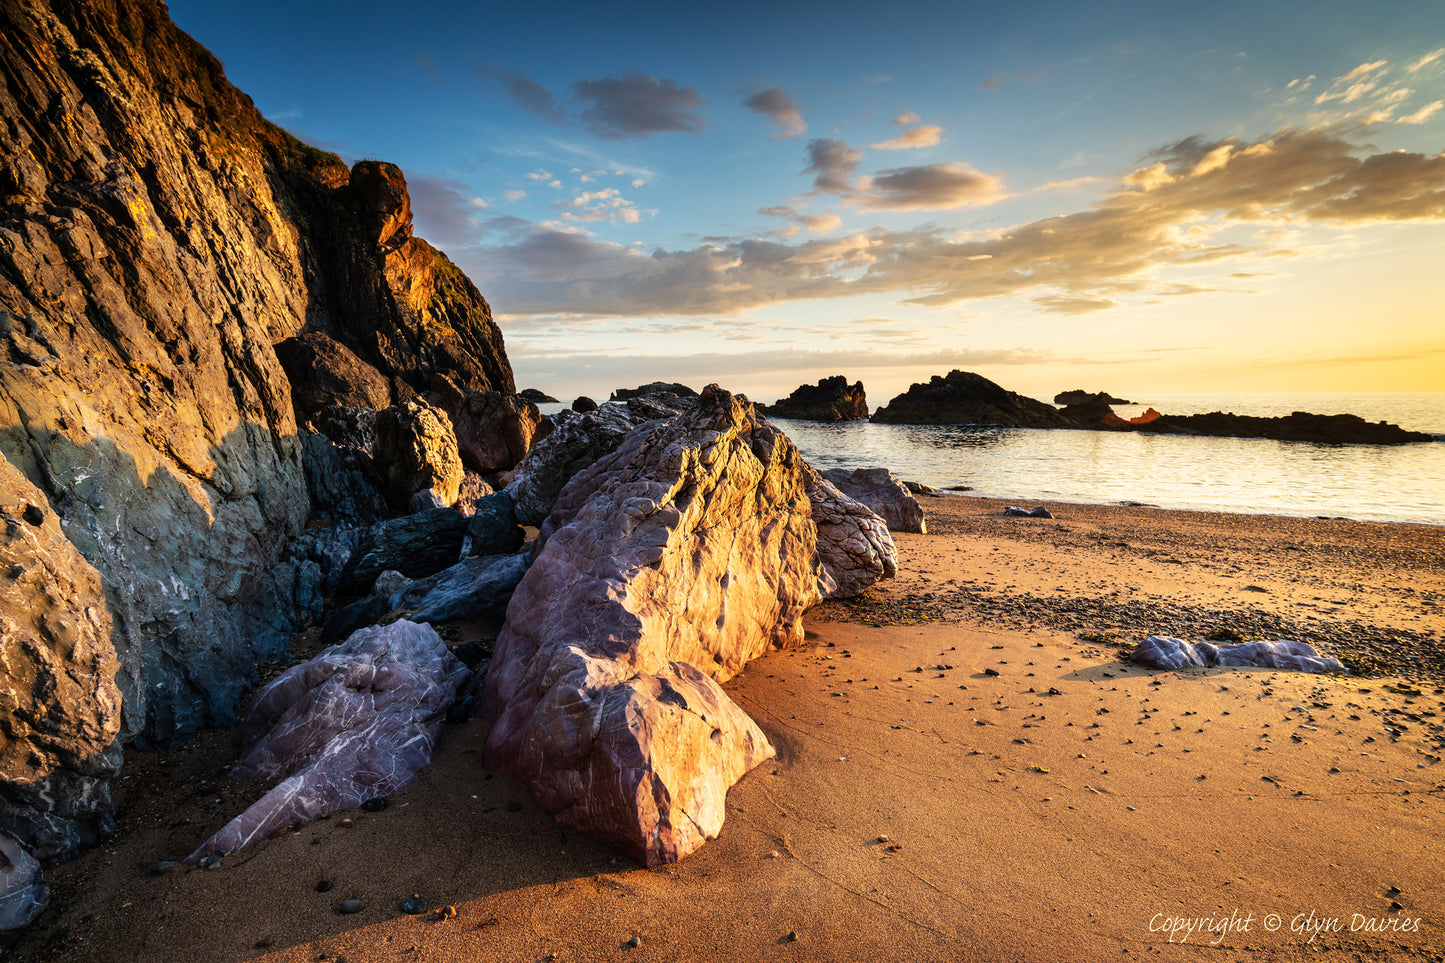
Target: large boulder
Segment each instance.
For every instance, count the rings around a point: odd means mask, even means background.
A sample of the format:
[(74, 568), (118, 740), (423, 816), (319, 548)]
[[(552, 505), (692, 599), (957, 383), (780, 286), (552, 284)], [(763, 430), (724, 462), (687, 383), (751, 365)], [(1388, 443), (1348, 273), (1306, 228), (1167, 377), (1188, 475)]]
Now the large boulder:
[(632, 429), (650, 420), (670, 416), (676, 412), (641, 398), (625, 403), (610, 402), (583, 414), (565, 411), (553, 416), (554, 428), (546, 437), (538, 441), (511, 474), (505, 490), (516, 501), (516, 520), (525, 525), (540, 525), (551, 511), (557, 495), (574, 475), (617, 447)]
[(387, 408), (392, 402), (392, 391), (387, 379), (343, 344), (320, 332), (313, 331), (289, 338), (276, 346), (277, 356), (290, 381), (296, 422), (303, 423), (327, 406), (378, 409)]
[(375, 423), (376, 438), (373, 456), (387, 496), (395, 508), (404, 511), (413, 507), (413, 497), (419, 493), (432, 492), (443, 506), (450, 506), (457, 501), (464, 472), (451, 422), (445, 411), (419, 399), (412, 399), (378, 413)]
[(67, 538), (49, 500), (6, 461), (0, 460), (0, 552), (8, 567), (0, 578), (0, 832), (7, 833), (41, 858), (66, 857), (114, 831), (106, 779), (115, 772), (121, 755), (114, 747), (122, 728), (122, 702), (115, 680), (118, 664), (101, 577)]
[(869, 414), (864, 388), (861, 380), (849, 386), (844, 376), (838, 375), (819, 380), (816, 385), (801, 385), (787, 397), (769, 406), (759, 406), (760, 411), (769, 417), (824, 422), (868, 420)]
[(413, 581), (390, 598), (390, 608), (410, 610), (409, 618), (414, 622), (439, 624), (483, 617), (497, 617), (504, 614), (515, 589), (527, 571), (530, 559), (524, 555), (488, 555), (470, 557), (434, 575)]
[(43, 911), (49, 900), (49, 886), (44, 882), (39, 862), (16, 841), (4, 833), (0, 833), (0, 931), (14, 930), (26, 926)]
[(885, 468), (833, 469), (821, 473), (845, 494), (862, 503), (885, 521), (889, 530), (916, 533), (925, 533), (924, 513), (917, 500), (905, 485), (897, 479)]
[(1073, 427), (1054, 406), (1007, 390), (978, 374), (953, 369), (946, 377), (935, 376), (927, 383), (917, 383), (874, 413), (870, 421), (891, 424), (972, 425), (1041, 428)]
[(381, 573), (390, 570), (397, 571), (410, 578), (425, 577), (446, 568), (459, 559), (467, 535), (468, 518), (451, 508), (435, 508), (379, 523), (366, 531), (338, 579), (337, 591), (350, 593), (368, 591)]
[(1248, 642), (1218, 646), (1208, 642), (1191, 642), (1168, 636), (1150, 636), (1138, 645), (1130, 656), (1135, 663), (1153, 668), (1175, 670), (1190, 667), (1222, 666), (1253, 667), (1300, 671), (1310, 673), (1345, 673), (1345, 668), (1336, 658), (1321, 656), (1312, 645), (1288, 640)]
[(483, 690), (482, 714), (494, 722), (485, 749), (486, 765), (519, 778), (539, 805), (562, 822), (606, 839), (648, 865), (678, 860), (721, 831), (727, 787), (774, 751), (764, 735), (718, 686), (764, 652), (802, 642), (802, 614), (838, 585), (819, 554), (822, 541), (809, 488), (821, 486), (836, 509), (851, 505), (870, 531), (845, 533), (847, 512), (835, 512), (830, 546), (886, 541), (877, 574), (894, 571), (893, 547), (881, 520), (813, 474), (789, 439), (755, 413), (746, 400), (711, 386), (682, 414), (634, 429), (617, 449), (577, 474), (562, 490), (539, 535), (536, 558), (514, 595)]
[(457, 388), (450, 381), (438, 378), (433, 382), (433, 396), (450, 417), (462, 463), (467, 469), (482, 474), (510, 470), (526, 455), (542, 419), (536, 405), (522, 396), (493, 391), (478, 391)]
[(188, 855), (187, 863), (215, 854), (233, 852), (280, 829), (386, 796), (408, 784), (429, 761), (447, 711), (472, 675), (450, 651), (431, 627), (400, 620), (392, 624), (359, 630), (344, 643), (284, 672), (257, 693), (244, 727), (242, 757), (231, 773), (232, 778), (265, 780), (275, 787)]

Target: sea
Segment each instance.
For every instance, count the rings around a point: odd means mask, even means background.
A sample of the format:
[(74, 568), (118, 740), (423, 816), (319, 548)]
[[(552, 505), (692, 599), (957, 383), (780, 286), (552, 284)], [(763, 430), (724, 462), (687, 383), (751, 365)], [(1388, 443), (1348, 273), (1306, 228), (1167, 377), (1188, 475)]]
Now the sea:
[[(783, 419), (776, 420), (810, 462), (821, 469), (885, 466), (897, 477), (943, 489), (965, 489), (968, 494), (1017, 501), (1021, 507), (1060, 504), (1139, 504), (1171, 509), (1445, 525), (1445, 393), (1340, 393), (1332, 394), (1168, 394), (1139, 399), (1140, 404), (1113, 406), (1118, 415), (1128, 419), (1149, 408), (1178, 415), (1224, 411), (1241, 415), (1278, 416), (1300, 411), (1327, 414), (1349, 413), (1436, 435), (1436, 441), (1398, 446), (1350, 445), (1118, 432), (955, 426), (896, 426), (864, 422), (824, 424)], [(559, 404), (541, 406), (544, 413), (565, 407)]]

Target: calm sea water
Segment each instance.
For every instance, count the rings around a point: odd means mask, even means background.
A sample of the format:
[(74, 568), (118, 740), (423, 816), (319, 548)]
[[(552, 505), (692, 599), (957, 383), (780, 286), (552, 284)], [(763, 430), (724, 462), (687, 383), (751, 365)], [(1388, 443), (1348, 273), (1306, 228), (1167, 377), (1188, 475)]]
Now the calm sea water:
[[(1167, 508), (1296, 516), (1338, 516), (1361, 520), (1445, 524), (1445, 441), (1401, 446), (1330, 445), (1251, 439), (1224, 439), (1108, 432), (954, 427), (893, 426), (863, 423), (832, 425), (778, 420), (810, 462), (821, 468), (886, 466), (897, 476), (938, 487), (968, 485), (973, 494), (1029, 503), (1142, 503)], [(1281, 416), (1297, 410), (1326, 414), (1346, 413), (1445, 436), (1445, 393), (1416, 394), (1162, 395), (1137, 399), (1171, 415), (1221, 410), (1244, 415)], [(1115, 406), (1125, 418), (1141, 413), (1145, 406)]]
[[(830, 425), (779, 421), (811, 463), (824, 468), (884, 465), (901, 477), (939, 487), (969, 485), (973, 494), (1037, 503), (1143, 503), (1166, 508), (1295, 516), (1339, 516), (1353, 519), (1445, 525), (1445, 441), (1399, 446), (1329, 445), (1300, 442), (1085, 431), (876, 425), (869, 423)], [(1156, 396), (1141, 400), (1166, 413), (1183, 415), (1221, 410), (1243, 415), (1282, 416), (1297, 410), (1326, 414), (1346, 413), (1445, 436), (1445, 393), (1416, 394)], [(1115, 407), (1125, 419), (1143, 412), (1145, 405)]]

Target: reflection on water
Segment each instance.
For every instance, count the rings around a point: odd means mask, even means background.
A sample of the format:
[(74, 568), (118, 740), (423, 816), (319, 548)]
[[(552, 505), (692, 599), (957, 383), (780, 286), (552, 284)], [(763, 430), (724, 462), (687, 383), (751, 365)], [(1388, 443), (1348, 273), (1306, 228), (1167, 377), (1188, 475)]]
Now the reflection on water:
[(1255, 439), (1208, 438), (1091, 431), (904, 426), (857, 423), (845, 427), (779, 419), (779, 423), (810, 461), (820, 468), (886, 466), (898, 476), (938, 487), (967, 486), (976, 494), (993, 497), (1087, 503), (1141, 502), (1170, 508), (1308, 516), (1341, 516), (1364, 520), (1445, 523), (1445, 444), (1431, 443), (1392, 447), (1328, 445)]
[[(901, 477), (938, 487), (967, 485), (978, 495), (1022, 500), (1091, 503), (1141, 502), (1167, 508), (1445, 524), (1445, 442), (1388, 447), (1083, 431), (954, 426), (895, 426), (867, 423), (821, 424), (778, 419), (778, 423), (814, 465), (822, 469), (885, 466)], [(1352, 412), (1372, 421), (1385, 420), (1416, 430), (1445, 432), (1445, 394), (1411, 395), (1306, 395), (1187, 396), (1141, 399), (1163, 410), (1180, 414), (1221, 410), (1268, 416), (1303, 410), (1325, 413)], [(539, 405), (545, 415), (566, 406)]]

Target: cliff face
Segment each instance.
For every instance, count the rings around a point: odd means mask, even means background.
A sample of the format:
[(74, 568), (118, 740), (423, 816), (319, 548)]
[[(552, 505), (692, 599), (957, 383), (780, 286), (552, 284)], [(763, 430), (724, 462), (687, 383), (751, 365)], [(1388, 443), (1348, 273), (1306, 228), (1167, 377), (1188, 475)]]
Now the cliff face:
[[(310, 494), (331, 480), (306, 477), (315, 443), (297, 432), (291, 388), (274, 346), (300, 334), (333, 340), (351, 351), (391, 402), (426, 387), (436, 372), (478, 389), (514, 390), (502, 340), (485, 300), (445, 257), (413, 235), (404, 179), (394, 166), (370, 161), (351, 170), (266, 122), (211, 55), (171, 24), (159, 0), (0, 0), (0, 476), (8, 533), (0, 542), (0, 579), (64, 587), (47, 595), (47, 611), (31, 616), (11, 584), (0, 586), (0, 826), (49, 855), (64, 854), (106, 827), (105, 779), (120, 762), (116, 744), (134, 738), (158, 743), (233, 717), (258, 663), (278, 655), (304, 612), (295, 599), (299, 568), (285, 554), (312, 514)], [(62, 698), (78, 735), (58, 746), (36, 708)], [(52, 786), (81, 780), (79, 811), (61, 818), (43, 811)]]

